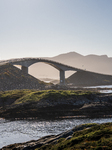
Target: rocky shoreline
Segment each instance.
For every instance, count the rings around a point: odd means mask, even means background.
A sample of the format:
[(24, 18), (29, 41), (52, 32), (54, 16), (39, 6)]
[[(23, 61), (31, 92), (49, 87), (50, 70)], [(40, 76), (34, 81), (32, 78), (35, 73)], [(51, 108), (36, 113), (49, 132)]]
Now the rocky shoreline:
[(112, 148), (112, 144), (111, 140), (112, 136), (112, 132), (111, 127), (112, 127), (112, 123), (105, 123), (100, 125), (98, 124), (92, 123), (89, 124), (85, 124), (77, 126), (60, 134), (56, 135), (49, 135), (41, 138), (37, 140), (28, 141), (28, 142), (12, 144), (1, 148), (1, 150), (46, 150), (51, 149), (51, 150), (72, 149), (86, 149), (88, 150), (92, 148), (93, 149), (102, 149), (109, 150)]
[[(98, 117), (104, 117), (106, 116), (111, 117), (112, 115), (112, 94), (96, 93), (93, 92), (88, 94), (88, 93), (83, 94), (73, 95), (75, 92), (72, 94), (68, 96), (64, 96), (58, 95), (60, 91), (54, 91), (57, 92), (57, 93), (53, 95), (52, 93), (52, 89), (45, 93), (48, 95), (42, 98), (38, 101), (29, 101), (22, 103), (18, 104), (14, 104), (15, 99), (9, 99), (10, 103), (10, 105), (6, 103), (7, 104), (5, 107), (1, 107), (0, 112), (0, 116), (1, 118), (12, 119), (25, 119), (29, 118), (44, 119), (52, 119), (72, 117), (87, 117), (91, 118)], [(33, 92), (34, 95), (38, 94), (38, 92), (36, 93)], [(58, 97), (55, 96), (57, 95)]]
[(85, 128), (93, 126), (94, 124), (93, 125), (92, 124), (88, 125), (83, 125), (72, 128), (74, 129), (68, 130), (60, 134), (56, 135), (51, 135), (43, 137), (38, 140), (34, 140), (22, 143), (18, 143), (9, 145), (2, 148), (0, 149), (3, 150), (33, 150), (40, 147), (44, 145), (52, 144), (56, 144), (59, 139), (62, 138), (70, 139), (75, 131), (79, 131), (84, 129)]
[[(73, 90), (75, 91), (61, 90), (47, 90), (43, 91), (31, 90), (20, 90), (18, 91), (11, 91), (1, 92), (0, 95), (0, 116), (1, 118), (12, 119), (45, 119), (49, 120), (53, 119), (81, 117), (95, 118), (100, 117), (98, 118), (105, 117), (112, 117), (112, 93), (108, 94), (95, 92), (91, 91), (81, 91)], [(58, 135), (54, 135), (46, 136), (38, 140), (35, 140), (23, 143), (14, 144), (7, 146), (4, 147), (0, 150), (39, 150), (37, 149), (47, 150), (47, 146), (51, 146), (57, 144), (62, 138), (63, 140), (68, 142), (72, 138), (75, 133), (74, 132), (82, 130), (87, 128), (87, 129), (91, 127), (90, 125), (83, 125), (74, 128), (70, 130)], [(84, 134), (82, 137), (83, 141), (84, 136)], [(79, 138), (79, 143), (80, 141), (80, 136)], [(85, 139), (87, 138), (85, 135)]]

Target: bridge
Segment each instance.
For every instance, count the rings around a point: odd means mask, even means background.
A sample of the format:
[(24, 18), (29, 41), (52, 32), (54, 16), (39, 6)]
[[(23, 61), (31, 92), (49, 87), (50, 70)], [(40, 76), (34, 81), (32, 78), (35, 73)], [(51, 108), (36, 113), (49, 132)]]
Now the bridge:
[(65, 71), (85, 71), (81, 69), (80, 69), (70, 66), (54, 61), (46, 59), (40, 58), (18, 58), (20, 59), (15, 59), (7, 60), (3, 62), (0, 63), (9, 63), (13, 65), (19, 65), (21, 66), (21, 70), (25, 73), (28, 74), (28, 67), (35, 63), (42, 62), (48, 64), (52, 66), (58, 70), (59, 70), (60, 80), (60, 85), (65, 85)]

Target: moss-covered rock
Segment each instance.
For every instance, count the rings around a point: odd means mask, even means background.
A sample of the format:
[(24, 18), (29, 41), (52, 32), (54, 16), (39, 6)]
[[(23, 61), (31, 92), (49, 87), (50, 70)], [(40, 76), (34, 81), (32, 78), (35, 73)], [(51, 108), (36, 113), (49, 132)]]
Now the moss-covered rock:
[(80, 117), (104, 117), (102, 116), (107, 115), (111, 116), (112, 114), (112, 94), (103, 94), (89, 91), (79, 90), (81, 91), (59, 90), (44, 90), (40, 91), (36, 90), (14, 90), (10, 91), (0, 92), (0, 117), (11, 119), (17, 118), (19, 119), (31, 117), (36, 117), (42, 119), (55, 119), (59, 118)]
[(36, 140), (35, 140), (23, 143), (15, 144), (10, 145), (2, 148), (2, 150), (10, 150), (14, 149), (19, 150), (56, 150), (111, 150), (112, 148), (112, 123), (97, 124), (93, 123), (89, 124), (86, 124), (77, 126), (70, 130), (64, 132), (58, 135), (51, 135), (40, 138), (42, 139)]

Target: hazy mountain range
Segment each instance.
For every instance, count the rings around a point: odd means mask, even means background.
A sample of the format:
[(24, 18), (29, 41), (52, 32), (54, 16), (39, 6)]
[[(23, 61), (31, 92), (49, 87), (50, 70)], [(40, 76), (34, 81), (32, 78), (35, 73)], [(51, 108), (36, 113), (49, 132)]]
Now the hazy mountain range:
[[(105, 74), (112, 75), (112, 57), (108, 57), (107, 55), (95, 55), (91, 54), (86, 56), (84, 56), (75, 52), (68, 52), (70, 53), (61, 54), (57, 56), (53, 57), (49, 57), (45, 59), (48, 59), (53, 60), (59, 62), (75, 67), (86, 70), (94, 72), (99, 73)], [(37, 78), (46, 78), (59, 79), (59, 71), (47, 64), (43, 63), (37, 63), (33, 65), (29, 68), (29, 73)], [(67, 71), (66, 74), (66, 78), (75, 72), (71, 71)]]

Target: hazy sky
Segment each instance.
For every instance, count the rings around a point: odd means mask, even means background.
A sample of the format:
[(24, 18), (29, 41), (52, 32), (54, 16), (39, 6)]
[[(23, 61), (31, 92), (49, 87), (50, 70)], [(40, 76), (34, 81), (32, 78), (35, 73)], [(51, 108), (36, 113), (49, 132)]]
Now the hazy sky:
[(66, 53), (72, 51), (74, 51), (83, 55), (94, 54), (101, 55), (106, 54), (110, 57), (112, 57), (112, 0), (0, 0), (0, 59), (6, 59), (24, 57), (43, 57), (54, 56), (62, 53)]

